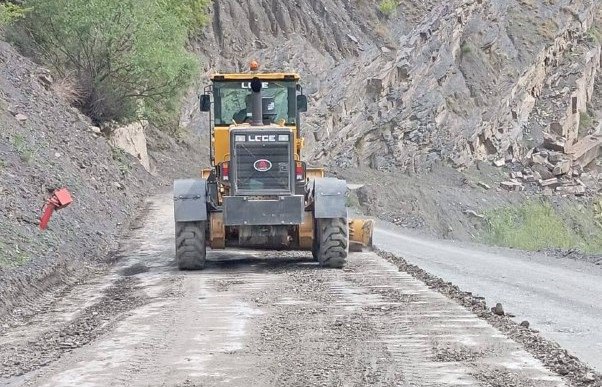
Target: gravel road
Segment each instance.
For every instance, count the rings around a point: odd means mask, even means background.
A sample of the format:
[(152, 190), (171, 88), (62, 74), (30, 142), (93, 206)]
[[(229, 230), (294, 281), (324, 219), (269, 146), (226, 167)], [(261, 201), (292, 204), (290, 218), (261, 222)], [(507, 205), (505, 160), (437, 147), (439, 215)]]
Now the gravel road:
[(591, 263), (507, 249), (491, 248), (463, 243), (428, 239), (381, 222), (375, 233), (375, 244), (384, 250), (403, 256), (407, 262), (418, 266), (430, 273), (458, 285), (462, 289), (484, 297), (489, 305), (502, 303), (506, 311), (516, 315), (515, 320), (519, 322), (526, 320), (547, 338), (555, 341), (600, 372), (602, 368), (602, 305), (599, 298), (602, 293), (602, 267)]
[(26, 323), (9, 328), (0, 340), (0, 385), (53, 386), (203, 386), (222, 385), (311, 386), (318, 385), (435, 386), (458, 385), (508, 386), (565, 386), (565, 380), (546, 369), (520, 346), (465, 309), (373, 253), (354, 253), (344, 270), (319, 269), (309, 254), (230, 251), (209, 253), (211, 261), (206, 270), (197, 272), (179, 272), (174, 265), (171, 201), (169, 196), (159, 196), (150, 200), (147, 212), (121, 244), (120, 260), (111, 270), (73, 288), (49, 304), (45, 311)]

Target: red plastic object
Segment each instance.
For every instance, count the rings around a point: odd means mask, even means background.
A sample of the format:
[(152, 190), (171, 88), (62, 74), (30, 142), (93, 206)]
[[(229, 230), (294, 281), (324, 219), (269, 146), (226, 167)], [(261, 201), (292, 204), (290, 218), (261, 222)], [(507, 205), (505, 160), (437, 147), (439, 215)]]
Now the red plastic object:
[(40, 224), (39, 226), (41, 230), (46, 230), (51, 217), (55, 210), (58, 210), (66, 207), (73, 202), (72, 196), (69, 191), (65, 188), (61, 188), (54, 191), (51, 197), (47, 201), (42, 211), (43, 211), (42, 215), (40, 219)]

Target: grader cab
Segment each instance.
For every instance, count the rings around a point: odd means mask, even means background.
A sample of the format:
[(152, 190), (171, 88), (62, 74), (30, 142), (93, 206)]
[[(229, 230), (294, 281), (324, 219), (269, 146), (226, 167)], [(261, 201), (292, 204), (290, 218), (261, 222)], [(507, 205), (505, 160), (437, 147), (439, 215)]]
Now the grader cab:
[(201, 269), (205, 266), (206, 249), (245, 248), (279, 250), (308, 250), (321, 266), (339, 268), (344, 267), (351, 242), (353, 250), (372, 243), (372, 221), (348, 220), (346, 204), (347, 186), (345, 181), (325, 176), (323, 168), (309, 168), (302, 159), (303, 139), (300, 127), (300, 114), (307, 110), (307, 100), (299, 83), (300, 75), (293, 73), (259, 73), (256, 63), (252, 63), (251, 73), (217, 74), (211, 77), (212, 83), (200, 98), (201, 111), (210, 113), (210, 168), (203, 170), (201, 178), (178, 180), (174, 182), (174, 205), (176, 228), (176, 258), (179, 269)]

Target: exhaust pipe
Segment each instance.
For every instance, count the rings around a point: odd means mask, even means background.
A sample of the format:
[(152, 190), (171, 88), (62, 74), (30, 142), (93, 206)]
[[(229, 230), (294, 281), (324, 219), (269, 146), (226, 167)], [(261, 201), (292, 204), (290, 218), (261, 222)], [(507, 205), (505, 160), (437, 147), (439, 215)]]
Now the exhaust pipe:
[(262, 82), (258, 78), (254, 78), (251, 82), (252, 98), (251, 102), (252, 104), (252, 126), (263, 126), (262, 96), (261, 92), (262, 88)]

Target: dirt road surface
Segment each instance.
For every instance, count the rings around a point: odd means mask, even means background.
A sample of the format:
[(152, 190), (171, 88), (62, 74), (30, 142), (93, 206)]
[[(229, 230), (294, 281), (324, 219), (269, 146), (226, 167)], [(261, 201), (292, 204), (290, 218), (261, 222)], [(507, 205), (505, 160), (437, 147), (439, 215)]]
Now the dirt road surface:
[(403, 256), (407, 262), (414, 264), (432, 274), (454, 283), (464, 290), (485, 297), (488, 304), (493, 305), (500, 301), (507, 311), (515, 314), (518, 322), (526, 320), (546, 337), (557, 342), (599, 371), (602, 371), (602, 305), (599, 298), (602, 293), (602, 267), (590, 263), (532, 253), (429, 239), (403, 231), (393, 226), (382, 223), (375, 233), (375, 244), (385, 250)]
[(521, 347), (469, 312), (373, 253), (353, 253), (345, 270), (320, 269), (307, 253), (209, 252), (210, 263), (205, 271), (180, 273), (174, 265), (172, 209), (170, 196), (158, 196), (149, 201), (146, 213), (121, 246), (121, 258), (111, 271), (60, 295), (36, 318), (10, 328), (0, 341), (0, 385), (53, 386), (207, 386), (220, 385), (243, 386), (321, 385), (430, 386), (465, 385), (502, 386), (564, 386), (564, 380), (547, 370)]

